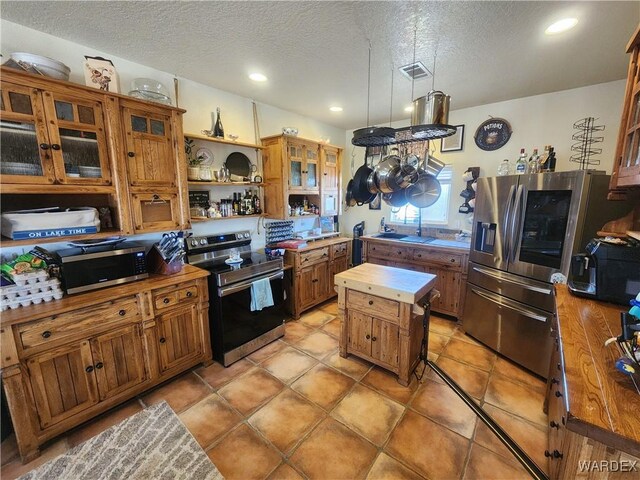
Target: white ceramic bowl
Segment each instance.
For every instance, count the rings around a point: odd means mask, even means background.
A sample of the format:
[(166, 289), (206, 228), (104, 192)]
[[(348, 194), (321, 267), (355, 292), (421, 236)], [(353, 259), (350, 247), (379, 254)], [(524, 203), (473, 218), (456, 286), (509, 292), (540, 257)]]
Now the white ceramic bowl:
[(70, 68), (61, 62), (44, 56), (22, 52), (11, 53), (11, 58), (16, 62), (20, 61), (32, 65), (45, 75), (54, 78), (62, 80), (69, 80)]

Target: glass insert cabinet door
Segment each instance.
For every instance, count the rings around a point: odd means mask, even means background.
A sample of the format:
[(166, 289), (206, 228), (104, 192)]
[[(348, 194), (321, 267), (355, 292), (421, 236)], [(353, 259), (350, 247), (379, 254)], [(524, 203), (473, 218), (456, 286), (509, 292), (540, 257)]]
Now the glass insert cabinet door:
[(318, 188), (318, 153), (317, 149), (312, 149), (312, 147), (306, 147), (305, 150), (306, 164), (306, 168), (304, 173), (306, 174), (306, 188)]
[(35, 184), (39, 183), (50, 184), (54, 182), (55, 178), (49, 138), (47, 132), (41, 93), (37, 90), (6, 82), (2, 82), (0, 89), (0, 171), (3, 183), (24, 183)]
[(170, 117), (166, 115), (130, 108), (123, 108), (123, 119), (126, 137), (127, 153), (126, 163), (129, 176), (129, 181), (132, 186), (149, 187), (176, 187), (176, 172), (175, 157), (172, 153), (171, 142), (172, 137)]
[(45, 113), (48, 121), (48, 130), (51, 143), (51, 152), (56, 172), (56, 176), (61, 183), (76, 184), (94, 184), (107, 185), (111, 184), (111, 176), (109, 166), (109, 158), (104, 121), (104, 108), (101, 102), (87, 99), (83, 99), (55, 92), (43, 92)]
[(299, 144), (289, 143), (287, 147), (289, 166), (289, 189), (303, 189), (303, 167), (304, 163), (303, 150), (303, 146)]

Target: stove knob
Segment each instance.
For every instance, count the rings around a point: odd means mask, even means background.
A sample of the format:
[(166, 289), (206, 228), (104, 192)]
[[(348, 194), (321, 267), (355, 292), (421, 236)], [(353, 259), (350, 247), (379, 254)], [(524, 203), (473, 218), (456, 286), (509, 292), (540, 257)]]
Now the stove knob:
[(250, 234), (249, 236), (249, 233), (244, 233), (244, 237), (247, 238), (249, 238)]
[(200, 245), (205, 245), (207, 244), (207, 240), (203, 238), (203, 239), (200, 240)]
[(198, 243), (196, 239), (192, 239), (190, 243), (192, 247), (193, 245), (194, 247), (197, 246)]

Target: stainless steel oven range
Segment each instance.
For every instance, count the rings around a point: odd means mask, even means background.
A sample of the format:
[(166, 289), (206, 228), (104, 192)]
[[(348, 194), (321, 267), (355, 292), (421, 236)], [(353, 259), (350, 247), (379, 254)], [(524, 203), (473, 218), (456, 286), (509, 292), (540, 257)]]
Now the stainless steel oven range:
[[(227, 366), (269, 343), (284, 335), (284, 300), (283, 263), (281, 257), (274, 258), (251, 251), (251, 237), (248, 231), (198, 237), (193, 236), (186, 239), (187, 259), (189, 263), (211, 272), (208, 279), (210, 307), (209, 311), (210, 321), (211, 341), (214, 358), (225, 366)], [(254, 311), (251, 310), (252, 294), (252, 283), (268, 278), (274, 305)], [(243, 262), (230, 265), (226, 263), (233, 252), (239, 253)]]

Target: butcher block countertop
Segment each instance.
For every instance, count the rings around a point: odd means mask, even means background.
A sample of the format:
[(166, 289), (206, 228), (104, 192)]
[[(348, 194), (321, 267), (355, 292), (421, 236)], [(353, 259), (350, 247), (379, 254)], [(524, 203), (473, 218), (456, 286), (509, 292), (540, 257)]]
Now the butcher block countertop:
[(166, 287), (208, 276), (209, 272), (191, 265), (184, 265), (183, 269), (178, 273), (170, 275), (162, 275), (150, 273), (148, 278), (134, 282), (73, 295), (66, 295), (61, 299), (2, 312), (0, 324), (3, 327), (56, 315), (80, 308), (87, 307), (103, 302), (126, 296), (134, 295), (142, 291)]
[(346, 241), (351, 241), (351, 239), (346, 237), (332, 237), (332, 238), (310, 241), (308, 241), (308, 246), (301, 248), (285, 248), (293, 252), (304, 252), (310, 250), (324, 247), (329, 246), (336, 244), (343, 243)]
[[(620, 313), (626, 307), (572, 296), (565, 285), (555, 285), (560, 340), (563, 352), (567, 393), (568, 416), (566, 428), (636, 456), (640, 455), (640, 394), (636, 389), (631, 378), (615, 369), (615, 361), (622, 355), (617, 344), (603, 345), (607, 339), (621, 334)], [(636, 374), (636, 382), (640, 387), (640, 375)]]
[(435, 275), (398, 268), (379, 265), (369, 263), (365, 263), (335, 275), (335, 285), (393, 300), (414, 305), (435, 287), (436, 279)]

